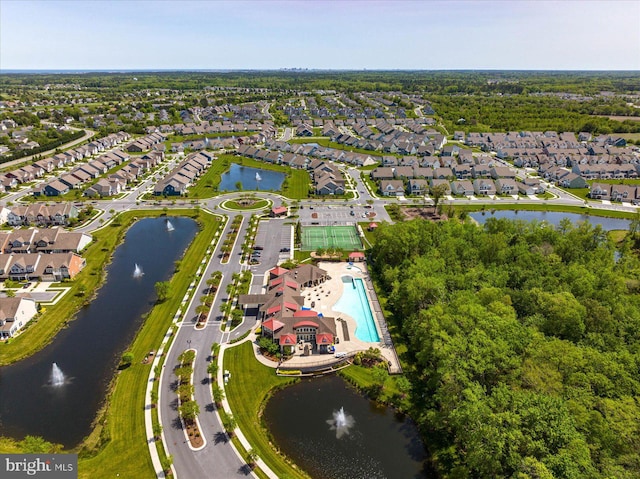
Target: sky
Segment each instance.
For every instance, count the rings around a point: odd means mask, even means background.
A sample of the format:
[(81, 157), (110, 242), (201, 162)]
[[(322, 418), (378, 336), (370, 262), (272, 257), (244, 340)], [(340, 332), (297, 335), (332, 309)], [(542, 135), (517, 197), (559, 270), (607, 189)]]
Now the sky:
[(484, 0), (447, 1), (299, 0), (279, 1), (85, 0), (63, 1), (0, 0), (0, 71), (20, 69), (140, 70), (145, 69), (276, 69), (287, 68), (330, 69), (401, 69), (424, 70), (463, 69), (568, 70), (640, 70), (640, 0), (558, 0), (554, 1)]

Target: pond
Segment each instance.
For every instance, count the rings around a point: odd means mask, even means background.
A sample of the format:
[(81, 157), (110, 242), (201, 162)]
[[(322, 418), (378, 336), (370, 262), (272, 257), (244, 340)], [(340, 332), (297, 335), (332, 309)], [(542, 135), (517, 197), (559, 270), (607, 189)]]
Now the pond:
[(495, 218), (500, 219), (504, 218), (514, 220), (535, 221), (545, 221), (556, 226), (559, 224), (562, 219), (567, 218), (574, 223), (585, 221), (589, 221), (592, 225), (601, 225), (604, 230), (627, 230), (630, 224), (630, 220), (624, 219), (585, 215), (576, 213), (560, 212), (533, 211), (519, 210), (497, 210), (493, 212), (489, 211), (468, 213), (470, 217), (482, 225), (489, 218)]
[[(174, 270), (174, 262), (181, 257), (197, 232), (197, 224), (190, 218), (173, 217), (143, 219), (135, 223), (127, 232), (123, 243), (116, 248), (111, 264), (107, 267), (107, 277), (94, 300), (77, 314), (77, 318), (58, 334), (49, 346), (29, 358), (10, 366), (0, 368), (0, 435), (22, 438), (27, 434), (41, 436), (48, 440), (69, 447), (75, 446), (90, 432), (91, 424), (104, 400), (108, 385), (116, 370), (121, 355), (131, 342), (142, 321), (143, 315), (152, 309), (155, 299), (155, 282), (169, 280)], [(53, 387), (53, 363), (57, 364), (64, 377), (59, 378), (64, 384)]]
[(230, 169), (221, 175), (221, 181), (219, 187), (219, 191), (239, 191), (235, 184), (239, 182), (242, 184), (242, 190), (252, 190), (275, 191), (280, 190), (285, 178), (285, 173), (274, 171), (244, 166), (234, 163), (230, 165)]
[(274, 394), (266, 406), (263, 417), (278, 447), (300, 467), (314, 478), (350, 479), (413, 478), (436, 477), (425, 469), (426, 452), (416, 427), (411, 421), (398, 417), (390, 408), (378, 406), (347, 385), (340, 377), (333, 375), (320, 378), (303, 380)]

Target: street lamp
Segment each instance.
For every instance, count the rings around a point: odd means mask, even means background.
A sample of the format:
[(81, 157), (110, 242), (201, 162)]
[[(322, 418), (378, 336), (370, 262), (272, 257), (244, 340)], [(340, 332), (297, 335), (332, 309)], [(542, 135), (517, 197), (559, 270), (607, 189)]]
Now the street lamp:
[(188, 348), (186, 349), (190, 349), (191, 341), (191, 339), (187, 339), (187, 344)]

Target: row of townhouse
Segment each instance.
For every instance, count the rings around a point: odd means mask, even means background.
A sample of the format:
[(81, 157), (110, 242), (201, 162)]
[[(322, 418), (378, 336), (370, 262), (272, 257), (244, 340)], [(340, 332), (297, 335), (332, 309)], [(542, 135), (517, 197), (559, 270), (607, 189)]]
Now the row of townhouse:
[(131, 156), (121, 150), (117, 149), (104, 154), (93, 160), (77, 165), (69, 171), (45, 183), (38, 185), (33, 188), (33, 196), (59, 196), (64, 194), (73, 189), (78, 189), (84, 184), (93, 180), (103, 175), (111, 169), (129, 160)]
[(345, 194), (345, 185), (346, 181), (342, 172), (337, 165), (318, 159), (314, 159), (309, 165), (310, 172), (314, 187), (315, 194), (320, 195), (341, 195)]
[(538, 179), (526, 179), (522, 181), (518, 181), (512, 178), (499, 178), (494, 180), (490, 178), (478, 178), (474, 180), (457, 180), (453, 181), (443, 178), (419, 178), (406, 180), (398, 179), (380, 181), (379, 190), (383, 196), (401, 196), (407, 195), (421, 196), (427, 194), (440, 185), (444, 185), (445, 193), (461, 196), (516, 195), (532, 195), (544, 193), (544, 188)]
[(114, 147), (131, 138), (127, 132), (120, 132), (108, 135), (105, 137), (95, 140), (90, 143), (55, 155), (51, 157), (38, 160), (31, 164), (10, 171), (1, 176), (0, 181), (5, 191), (15, 188), (19, 184), (29, 182), (42, 177), (46, 174), (51, 174), (54, 170), (63, 168)]
[(158, 145), (167, 140), (165, 135), (159, 132), (155, 132), (138, 139), (127, 145), (126, 150), (129, 152), (142, 152), (150, 150), (155, 146), (153, 145)]
[(247, 144), (255, 144), (263, 141), (256, 137), (244, 138), (245, 139), (231, 137), (211, 139), (204, 137), (206, 138), (195, 140), (188, 140), (171, 144), (171, 151), (174, 153), (183, 153), (187, 149), (198, 151), (206, 149), (213, 150), (223, 150), (237, 147), (238, 143)]
[(85, 247), (91, 243), (92, 239), (90, 234), (79, 232), (69, 232), (59, 227), (40, 229), (35, 228), (23, 229), (16, 229), (12, 231), (0, 231), (0, 254), (37, 253), (80, 253)]
[(490, 166), (486, 164), (482, 164), (470, 166), (468, 164), (456, 165), (452, 168), (446, 167), (433, 168), (429, 166), (422, 166), (416, 164), (412, 166), (382, 167), (378, 167), (371, 171), (370, 176), (372, 180), (376, 181), (394, 179), (411, 179), (415, 178), (434, 179), (446, 179), (450, 180), (454, 179), (491, 178), (495, 179), (502, 178), (508, 178), (513, 179), (516, 175), (510, 168), (497, 166)]
[(0, 280), (4, 281), (8, 279), (16, 281), (28, 280), (47, 281), (61, 281), (67, 279), (73, 279), (86, 265), (85, 260), (79, 255), (72, 252), (66, 253), (34, 253), (6, 254), (0, 255)]
[(613, 201), (626, 202), (634, 204), (640, 204), (640, 187), (636, 185), (618, 185), (597, 183), (595, 182), (590, 185), (589, 197), (593, 199)]
[(388, 153), (407, 155), (432, 156), (443, 147), (446, 141), (444, 136), (436, 132), (432, 133), (418, 134), (403, 132), (398, 132), (398, 134), (393, 134), (385, 135), (381, 133), (372, 137), (366, 138), (360, 138), (344, 133), (331, 137), (331, 141), (355, 148)]
[(121, 169), (111, 174), (105, 178), (101, 178), (90, 186), (84, 191), (84, 195), (90, 197), (104, 197), (113, 196), (119, 194), (126, 189), (128, 184), (135, 181), (141, 176), (155, 167), (164, 160), (164, 152), (153, 151), (140, 157), (134, 159)]
[(157, 196), (162, 195), (169, 196), (182, 195), (186, 193), (189, 186), (195, 183), (198, 177), (204, 173), (210, 166), (215, 157), (211, 153), (204, 151), (191, 154), (186, 158), (164, 178), (155, 185), (153, 194)]
[[(366, 154), (350, 152), (333, 148), (321, 147), (316, 144), (290, 144), (286, 142), (270, 140), (264, 143), (265, 149), (262, 149), (250, 146), (246, 149), (246, 145), (240, 146), (238, 150), (239, 154), (269, 162), (280, 163), (297, 168), (305, 168), (308, 161), (298, 160), (294, 162), (294, 157), (303, 157), (308, 159), (311, 157), (350, 164), (356, 166), (365, 166), (373, 164), (377, 162), (380, 157)], [(270, 150), (276, 152), (267, 156)]]
[(515, 166), (519, 167), (538, 168), (542, 165), (549, 164), (553, 166), (572, 167), (579, 164), (586, 164), (590, 165), (601, 164), (636, 164), (640, 163), (640, 156), (632, 148), (621, 148), (615, 149), (609, 148), (606, 153), (596, 155), (580, 154), (572, 154), (563, 152), (559, 153), (555, 152), (550, 154), (543, 153), (535, 154), (525, 154), (514, 157), (513, 162)]
[(78, 210), (74, 204), (69, 202), (59, 203), (49, 205), (40, 203), (36, 203), (28, 205), (19, 205), (10, 207), (6, 217), (6, 223), (11, 226), (15, 227), (22, 226), (37, 226), (41, 227), (62, 226), (68, 225), (70, 220), (78, 217)]

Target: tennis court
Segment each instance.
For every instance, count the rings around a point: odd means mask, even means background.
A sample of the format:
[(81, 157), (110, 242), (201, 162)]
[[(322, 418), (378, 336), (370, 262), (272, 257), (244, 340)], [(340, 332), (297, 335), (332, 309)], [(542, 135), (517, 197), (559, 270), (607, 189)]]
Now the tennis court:
[(362, 244), (354, 226), (311, 226), (302, 228), (302, 250), (309, 251), (314, 251), (320, 248), (339, 248), (349, 251), (362, 249)]

